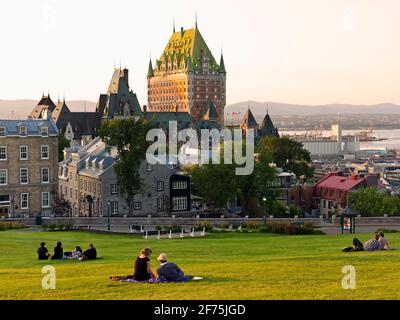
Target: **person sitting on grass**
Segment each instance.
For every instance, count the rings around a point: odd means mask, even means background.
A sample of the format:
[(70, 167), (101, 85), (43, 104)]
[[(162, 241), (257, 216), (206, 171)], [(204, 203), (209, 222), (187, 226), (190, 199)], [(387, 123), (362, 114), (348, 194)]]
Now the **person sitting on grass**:
[(149, 248), (143, 248), (140, 252), (139, 256), (136, 258), (134, 266), (134, 270), (133, 279), (137, 281), (148, 281), (148, 280), (156, 278), (155, 274), (152, 270), (150, 262), (150, 255), (152, 254), (152, 250)]
[(97, 259), (97, 253), (96, 249), (93, 244), (90, 244), (87, 250), (83, 253), (82, 257), (79, 258), (80, 261), (93, 260)]
[(378, 241), (380, 242), (381, 246), (381, 250), (391, 250), (390, 246), (389, 248), (389, 244), (388, 240), (386, 240), (383, 232), (381, 231), (378, 233), (379, 237)]
[(165, 253), (161, 253), (157, 259), (160, 263), (160, 265), (158, 269), (157, 268), (158, 278), (160, 281), (173, 282), (181, 282), (189, 280), (193, 278), (192, 276), (186, 275), (184, 273), (175, 263), (169, 262), (167, 260), (167, 256)]
[(82, 257), (83, 255), (83, 251), (80, 246), (76, 246), (75, 250), (73, 251), (72, 252), (70, 256), (69, 255), (69, 259), (78, 259)]
[(374, 238), (364, 243), (364, 250), (367, 251), (377, 251), (382, 250), (381, 242), (378, 241), (380, 237), (379, 238), (379, 234), (375, 234)]
[(61, 241), (58, 241), (55, 248), (54, 249), (54, 253), (52, 257), (50, 258), (53, 260), (59, 260), (63, 258), (64, 254), (63, 255), (63, 250)]
[(48, 260), (51, 256), (51, 255), (48, 250), (45, 246), (45, 242), (41, 242), (43, 243), (40, 243), (40, 246), (37, 251), (38, 256), (38, 260)]

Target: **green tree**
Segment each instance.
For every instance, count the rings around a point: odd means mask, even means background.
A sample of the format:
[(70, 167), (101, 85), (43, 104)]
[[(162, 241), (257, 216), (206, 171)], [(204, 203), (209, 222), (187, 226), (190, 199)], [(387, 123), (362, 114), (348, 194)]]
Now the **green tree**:
[(275, 137), (265, 137), (261, 139), (256, 152), (271, 155), (273, 163), (276, 163), (277, 167), (284, 169), (282, 170), (293, 172), (298, 177), (303, 175), (309, 180), (313, 175), (313, 169), (309, 165), (311, 162), (311, 157), (309, 152), (303, 148), (303, 145), (299, 142), (290, 139), (286, 137), (279, 138)]
[(70, 146), (70, 142), (66, 138), (64, 135), (65, 134), (60, 133), (58, 137), (58, 160), (61, 161), (63, 160), (63, 154), (64, 148), (69, 148)]
[(118, 151), (114, 168), (117, 178), (120, 193), (125, 197), (129, 210), (130, 215), (133, 211), (133, 199), (136, 194), (140, 192), (142, 184), (142, 180), (139, 173), (139, 168), (141, 164), (145, 159), (147, 150), (150, 144), (146, 139), (147, 132), (152, 128), (152, 124), (148, 121), (144, 119), (135, 120), (134, 118), (126, 119), (114, 119), (106, 121), (102, 124), (99, 130), (99, 135), (109, 148), (114, 146)]
[(368, 188), (363, 188), (349, 194), (349, 206), (355, 209), (363, 215), (366, 216), (380, 216), (386, 214), (393, 216), (400, 215), (400, 198), (392, 196), (386, 192), (374, 187)]

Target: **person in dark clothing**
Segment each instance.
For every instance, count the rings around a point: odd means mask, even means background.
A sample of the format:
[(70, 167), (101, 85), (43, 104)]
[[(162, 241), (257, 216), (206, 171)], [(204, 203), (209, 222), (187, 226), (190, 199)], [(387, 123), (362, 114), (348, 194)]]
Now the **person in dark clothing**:
[(63, 252), (62, 243), (59, 241), (54, 249), (54, 255), (50, 258), (53, 260), (57, 260), (62, 259), (64, 255)]
[(153, 251), (149, 248), (145, 248), (140, 251), (140, 255), (136, 258), (134, 266), (134, 272), (133, 276), (134, 280), (139, 281), (146, 281), (151, 279), (152, 278), (156, 278), (154, 273), (151, 268), (150, 261), (150, 256), (152, 252)]
[(90, 260), (94, 260), (97, 259), (97, 252), (93, 244), (90, 244), (88, 248), (83, 254), (83, 256), (79, 259), (82, 261)]
[(343, 249), (342, 251), (345, 252), (349, 252), (364, 251), (364, 247), (360, 240), (356, 238), (354, 238), (353, 241), (353, 247), (348, 247)]
[(38, 256), (38, 260), (48, 260), (51, 255), (48, 250), (45, 246), (45, 242), (42, 242), (40, 245), (40, 246), (37, 251)]
[(167, 261), (167, 257), (165, 253), (163, 253), (156, 259), (161, 263), (157, 271), (158, 276), (159, 280), (170, 282), (180, 282), (189, 280), (193, 278), (192, 276), (186, 275), (184, 273), (175, 263), (172, 263)]

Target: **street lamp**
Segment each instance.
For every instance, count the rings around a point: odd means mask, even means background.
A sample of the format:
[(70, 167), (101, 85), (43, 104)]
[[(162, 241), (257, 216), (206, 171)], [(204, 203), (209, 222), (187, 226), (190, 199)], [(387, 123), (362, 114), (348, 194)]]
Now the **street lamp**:
[(262, 200), (263, 200), (264, 213), (266, 216), (266, 201), (267, 199), (265, 195)]
[(107, 207), (108, 211), (107, 209), (108, 215), (108, 231), (111, 231), (110, 224), (110, 219), (111, 207), (111, 203), (109, 200), (107, 203)]

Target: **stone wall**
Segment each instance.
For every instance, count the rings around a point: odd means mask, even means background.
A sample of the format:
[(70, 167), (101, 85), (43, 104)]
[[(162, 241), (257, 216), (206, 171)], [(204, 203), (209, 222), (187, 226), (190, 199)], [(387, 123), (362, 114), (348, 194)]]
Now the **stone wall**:
[[(111, 225), (118, 226), (127, 226), (131, 224), (135, 225), (152, 226), (160, 225), (161, 226), (177, 225), (182, 226), (192, 226), (201, 221), (208, 221), (215, 225), (219, 225), (229, 223), (260, 222), (264, 222), (262, 218), (232, 218), (228, 217), (220, 218), (189, 218), (185, 217), (165, 218), (159, 217), (147, 218), (143, 217), (137, 218), (115, 218), (110, 219)], [(89, 226), (94, 227), (107, 225), (107, 218), (99, 218), (101, 217), (91, 218), (78, 217), (74, 218), (43, 218), (43, 224), (73, 224), (77, 226)], [(381, 225), (400, 225), (400, 217), (366, 217), (362, 218), (356, 218), (356, 226)], [(296, 219), (294, 218), (276, 218), (270, 219), (270, 218), (265, 221), (272, 221), (289, 222), (304, 221), (312, 223), (316, 226), (324, 227), (331, 226), (340, 225), (340, 218), (335, 218), (328, 222), (319, 218)], [(18, 221), (30, 225), (35, 225), (35, 218), (22, 218), (20, 219), (1, 219), (0, 221)]]

